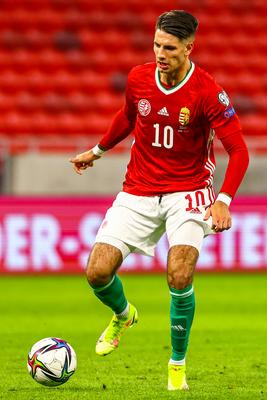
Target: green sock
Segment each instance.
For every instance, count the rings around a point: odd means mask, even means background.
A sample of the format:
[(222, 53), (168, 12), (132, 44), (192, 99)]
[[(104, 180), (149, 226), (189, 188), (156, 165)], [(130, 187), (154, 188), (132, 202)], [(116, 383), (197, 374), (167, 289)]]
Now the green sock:
[(122, 283), (118, 276), (114, 275), (110, 282), (103, 286), (99, 287), (92, 287), (95, 294), (98, 298), (103, 303), (109, 307), (117, 314), (121, 313), (127, 306), (128, 302), (124, 294)]
[(170, 288), (171, 300), (170, 314), (171, 318), (171, 334), (172, 354), (171, 359), (177, 361), (182, 361), (185, 357), (189, 339), (190, 331), (194, 315), (195, 303), (195, 298), (192, 283), (185, 288), (180, 290), (174, 288)]

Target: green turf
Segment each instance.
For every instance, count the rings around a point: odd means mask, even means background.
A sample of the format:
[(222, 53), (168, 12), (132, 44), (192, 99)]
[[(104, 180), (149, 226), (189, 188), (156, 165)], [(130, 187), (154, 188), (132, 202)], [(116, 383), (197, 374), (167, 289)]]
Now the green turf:
[[(197, 298), (197, 306), (187, 361), (189, 392), (168, 392), (166, 388), (167, 374), (167, 364), (170, 353), (169, 327), (168, 322), (169, 298), (164, 275), (150, 276), (122, 276), (128, 298), (138, 307), (140, 320), (138, 325), (126, 333), (118, 350), (112, 355), (102, 358), (94, 354), (95, 341), (109, 320), (110, 316), (109, 310), (98, 302), (91, 293), (83, 276), (25, 277), (0, 277), (1, 357), (0, 382), (0, 399), (33, 400), (50, 399), (54, 400), (91, 399), (111, 400), (152, 399), (231, 399), (267, 399), (267, 315), (267, 275), (196, 275), (195, 286)], [(69, 382), (59, 388), (46, 388), (33, 381), (26, 369), (27, 353), (33, 343), (46, 336), (57, 336), (68, 340), (76, 350), (78, 361), (78, 369)]]

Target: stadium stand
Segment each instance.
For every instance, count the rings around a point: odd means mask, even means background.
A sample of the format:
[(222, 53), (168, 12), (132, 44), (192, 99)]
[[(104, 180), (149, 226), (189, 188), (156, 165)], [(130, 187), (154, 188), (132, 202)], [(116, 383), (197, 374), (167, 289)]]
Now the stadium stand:
[[(24, 151), (35, 146), (41, 148), (74, 149), (79, 141), (90, 143), (105, 131), (113, 115), (123, 103), (123, 95), (127, 74), (133, 65), (153, 60), (152, 43), (155, 19), (158, 15), (166, 10), (166, 4), (161, 0), (146, 2), (135, 0), (124, 2), (117, 0), (84, 0), (0, 0), (0, 144), (13, 152)], [(217, 78), (231, 96), (241, 119), (244, 131), (252, 148), (260, 150), (266, 149), (267, 105), (267, 41), (266, 36), (267, 4), (266, 0), (240, 0), (219, 2), (215, 0), (182, 0), (169, 2), (167, 9), (176, 8), (185, 9), (195, 14), (200, 21), (197, 43), (192, 58)]]

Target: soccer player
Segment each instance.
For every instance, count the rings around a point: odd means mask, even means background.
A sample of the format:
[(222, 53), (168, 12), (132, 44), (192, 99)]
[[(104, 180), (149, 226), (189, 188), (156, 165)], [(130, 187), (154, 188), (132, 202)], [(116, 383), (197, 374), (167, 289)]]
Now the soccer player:
[[(231, 228), (230, 203), (240, 184), (248, 165), (248, 151), (243, 139), (239, 121), (234, 109), (226, 93), (209, 74), (193, 63), (190, 59), (198, 23), (197, 19), (189, 13), (179, 10), (172, 10), (161, 15), (157, 20), (154, 41), (155, 62), (137, 66), (129, 72), (125, 105), (118, 111), (106, 133), (95, 147), (71, 159), (75, 170), (79, 174), (132, 132), (134, 136), (130, 160), (122, 190), (107, 213), (98, 233), (87, 265), (87, 278), (96, 296), (114, 312), (111, 322), (96, 343), (96, 354), (107, 355), (118, 347), (121, 336), (127, 328), (134, 325), (138, 319), (137, 309), (126, 299), (121, 281), (116, 273), (124, 259), (133, 251), (152, 256), (156, 245), (163, 233), (167, 233), (169, 244), (167, 267), (167, 279), (171, 297), (170, 318), (172, 351), (168, 366), (168, 390), (187, 390), (185, 359), (195, 306), (194, 288), (192, 284), (194, 272), (204, 236)], [(213, 139), (216, 133), (230, 157), (223, 184), (217, 198), (212, 187), (215, 160), (213, 150)]]

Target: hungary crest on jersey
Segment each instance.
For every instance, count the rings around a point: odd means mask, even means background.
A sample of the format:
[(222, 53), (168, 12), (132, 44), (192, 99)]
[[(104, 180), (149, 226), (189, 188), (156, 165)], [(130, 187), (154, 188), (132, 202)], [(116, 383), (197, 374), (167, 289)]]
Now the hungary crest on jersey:
[(179, 114), (179, 123), (183, 126), (185, 126), (189, 124), (190, 116), (190, 110), (186, 107), (182, 107)]

